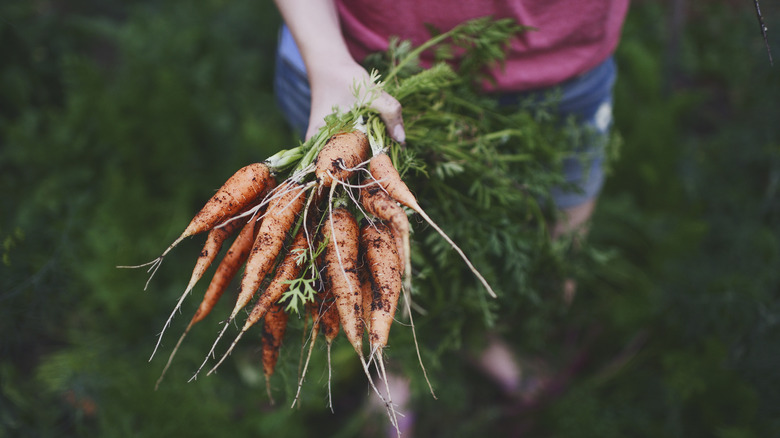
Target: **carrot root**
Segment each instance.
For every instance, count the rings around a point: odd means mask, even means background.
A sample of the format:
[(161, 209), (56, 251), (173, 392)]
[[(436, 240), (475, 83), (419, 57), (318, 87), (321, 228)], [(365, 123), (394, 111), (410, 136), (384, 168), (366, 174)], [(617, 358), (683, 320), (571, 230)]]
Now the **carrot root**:
[(395, 427), (398, 437), (400, 438), (401, 434), (400, 428), (398, 422), (397, 413), (393, 404), (389, 382), (385, 368), (384, 361), (382, 354), (382, 348), (380, 347), (377, 351), (377, 359), (378, 367), (381, 377), (385, 384), (385, 388), (387, 392), (387, 400), (386, 404), (389, 408), (388, 415), (390, 418), (391, 424)]
[(184, 339), (194, 325), (194, 318), (187, 326), (174, 347), (169, 357), (167, 362), (160, 375), (155, 385), (155, 392), (158, 388), (164, 378), (164, 377), (172, 362), (175, 355), (182, 343)]
[(434, 399), (438, 399), (436, 395), (433, 388), (428, 376), (427, 371), (424, 365), (421, 354), (418, 341), (415, 327), (412, 315), (411, 304), (411, 300), (409, 296), (409, 293), (405, 291), (404, 294), (404, 301), (406, 305), (406, 309), (410, 320), (410, 325), (412, 333), (413, 340), (415, 347), (416, 354), (425, 380), (429, 388), (430, 393)]
[(295, 407), (299, 399), (304, 380), (306, 375), (318, 332), (317, 326), (319, 321), (314, 320), (309, 341), (309, 345), (307, 353), (306, 358), (303, 364), (302, 369), (299, 374), (298, 384), (296, 394), (292, 403), (291, 408)]
[(450, 237), (428, 216), (422, 208), (420, 208), (416, 212), (422, 216), (450, 245), (460, 256), (470, 270), (482, 284), (492, 298), (498, 298), (491, 286), (478, 270), (474, 267), (472, 263), (466, 255), (458, 245), (454, 243)]
[(331, 352), (331, 347), (332, 343), (328, 341), (327, 346), (327, 356), (328, 378), (328, 406), (333, 414), (334, 412), (332, 398), (332, 392), (331, 387), (332, 375)]

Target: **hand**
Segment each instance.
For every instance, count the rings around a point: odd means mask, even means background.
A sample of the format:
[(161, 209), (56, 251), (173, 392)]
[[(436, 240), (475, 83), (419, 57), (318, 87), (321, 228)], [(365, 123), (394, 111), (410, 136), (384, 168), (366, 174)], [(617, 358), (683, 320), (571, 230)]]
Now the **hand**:
[[(377, 96), (368, 96), (371, 84), (368, 72), (356, 62), (350, 60), (338, 65), (328, 65), (326, 70), (311, 71), (309, 75), (311, 84), (311, 101), (310, 121), (306, 134), (306, 139), (310, 138), (325, 124), (324, 117), (331, 114), (336, 106), (341, 111), (347, 111), (359, 101), (367, 101), (368, 107), (377, 112), (386, 126), (388, 135), (400, 143), (404, 143), (405, 139), (401, 104), (389, 94), (383, 91)], [(355, 96), (354, 90), (356, 84), (360, 84), (360, 96)]]

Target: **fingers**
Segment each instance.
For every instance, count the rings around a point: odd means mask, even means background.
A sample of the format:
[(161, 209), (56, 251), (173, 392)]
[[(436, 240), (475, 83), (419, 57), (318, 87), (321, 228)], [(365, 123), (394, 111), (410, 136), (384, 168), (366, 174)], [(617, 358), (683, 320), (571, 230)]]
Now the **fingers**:
[(405, 133), (402, 115), (402, 107), (400, 102), (387, 93), (383, 91), (379, 96), (372, 101), (369, 107), (379, 113), (381, 119), (385, 123), (388, 135), (396, 141), (402, 144), (405, 142)]
[(314, 136), (321, 128), (325, 126), (324, 116), (322, 117), (316, 117), (312, 115), (309, 119), (309, 123), (305, 135), (305, 140), (307, 140)]
[(368, 74), (363, 67), (356, 64), (333, 70), (328, 70), (326, 74), (313, 75), (311, 79), (311, 105), (309, 117), (309, 124), (305, 136), (307, 140), (315, 135), (325, 124), (324, 118), (335, 110), (347, 111), (357, 103), (363, 101), (364, 95), (359, 100), (355, 95), (354, 83), (359, 82), (363, 83), (359, 89), (363, 93), (372, 93), (367, 103), (367, 107), (377, 112), (386, 126), (388, 135), (396, 141), (403, 144), (405, 140), (405, 132), (402, 115), (402, 107), (399, 101), (384, 91), (376, 94), (371, 91), (372, 87)]

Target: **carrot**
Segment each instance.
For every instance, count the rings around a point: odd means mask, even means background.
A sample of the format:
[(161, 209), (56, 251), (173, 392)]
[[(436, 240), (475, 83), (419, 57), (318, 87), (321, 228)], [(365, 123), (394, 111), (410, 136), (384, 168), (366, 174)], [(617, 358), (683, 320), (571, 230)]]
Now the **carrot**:
[(344, 182), (350, 178), (356, 168), (362, 163), (368, 160), (370, 153), (370, 146), (367, 136), (358, 130), (334, 135), (328, 140), (319, 153), (315, 162), (315, 175), (320, 187), (330, 187), (334, 182)]
[[(402, 266), (392, 229), (384, 221), (366, 222), (360, 229), (360, 243), (365, 255), (366, 266), (369, 274), (371, 293), (371, 301), (368, 320), (369, 332), (368, 337), (371, 351), (370, 358), (376, 357), (381, 377), (385, 384), (388, 400), (391, 404), (391, 393), (384, 363), (383, 352), (388, 343), (390, 329), (393, 322), (402, 287)], [(389, 413), (395, 418), (395, 412), (392, 408)]]
[[(427, 214), (418, 203), (415, 197), (403, 181), (387, 153), (383, 151), (378, 151), (369, 162), (369, 171), (373, 180), (377, 182), (391, 198), (419, 214), (458, 252), (472, 272), (476, 275), (491, 296), (496, 296), (491, 287), (462, 251)], [(406, 312), (409, 318), (418, 359), (426, 381), (432, 396), (436, 397), (422, 360), (418, 346), (416, 332), (411, 311), (410, 282), (411, 274), (409, 270), (410, 259), (407, 252), (401, 256), (405, 263), (406, 286), (404, 292), (406, 307)]]
[(295, 222), (304, 205), (304, 186), (297, 183), (289, 183), (288, 187), (276, 198), (270, 201), (262, 221), (251, 252), (248, 258), (245, 270), (240, 287), (238, 300), (231, 314), (230, 320), (234, 319), (238, 312), (250, 301), (263, 279), (272, 268), (288, 234)]
[(411, 209), (422, 216), (451, 246), (461, 257), (472, 272), (478, 279), (486, 289), (491, 296), (495, 298), (496, 295), (492, 288), (477, 269), (473, 265), (465, 254), (451, 239), (427, 214), (418, 203), (415, 197), (403, 181), (389, 156), (385, 152), (381, 152), (374, 155), (369, 162), (369, 170), (373, 179), (378, 182), (391, 197), (401, 204)]
[(154, 350), (149, 360), (153, 358), (159, 346), (165, 330), (169, 327), (174, 316), (181, 306), (185, 298), (189, 294), (211, 264), (216, 258), (225, 240), (246, 223), (247, 218), (239, 218), (241, 219), (231, 221), (221, 227), (215, 228), (209, 231), (207, 238), (197, 260), (189, 282), (170, 315), (158, 337), (158, 340)]
[(390, 331), (402, 287), (401, 274), (401, 265), (392, 231), (388, 225), (380, 220), (373, 223), (367, 223), (361, 227), (360, 242), (364, 249), (372, 293), (368, 323), (370, 328), (368, 337), (372, 353), (383, 348), (387, 345)]
[(296, 182), (287, 182), (280, 187), (280, 191), (269, 201), (266, 211), (261, 222), (260, 227), (245, 265), (244, 273), (240, 284), (238, 298), (230, 315), (206, 358), (190, 380), (195, 379), (214, 351), (222, 336), (240, 311), (250, 302), (265, 277), (274, 266), (287, 236), (304, 205), (304, 198), (303, 194), (306, 187)]
[(274, 275), (273, 279), (257, 301), (256, 301), (252, 310), (247, 318), (243, 327), (228, 349), (223, 355), (219, 362), (209, 371), (209, 375), (216, 370), (219, 366), (232, 351), (245, 332), (247, 331), (270, 311), (273, 306), (290, 287), (289, 282), (297, 278), (300, 274), (302, 267), (298, 262), (301, 252), (306, 250), (308, 244), (302, 227), (296, 235), (289, 247), (283, 259), (279, 264)]
[(210, 229), (235, 215), (257, 200), (266, 190), (273, 179), (269, 167), (264, 163), (254, 163), (243, 167), (230, 177), (195, 216), (182, 234), (175, 243), (185, 238)]
[(328, 345), (332, 344), (339, 332), (340, 320), (337, 306), (335, 304), (331, 290), (327, 290), (323, 293), (325, 294), (322, 300), (320, 314), (320, 330), (322, 331)]
[(372, 176), (385, 190), (393, 199), (417, 212), (422, 209), (417, 202), (416, 198), (408, 187), (403, 181), (389, 156), (384, 151), (374, 155), (369, 162), (369, 171)]
[(274, 403), (271, 391), (270, 382), (270, 378), (273, 374), (277, 363), (284, 334), (286, 330), (289, 315), (284, 310), (282, 304), (274, 303), (265, 315), (262, 333), (262, 338), (263, 342), (262, 349), (262, 362), (268, 396), (272, 404)]
[(370, 308), (367, 312), (368, 338), (370, 345), (370, 352), (369, 361), (376, 356), (381, 378), (384, 382), (390, 408), (388, 412), (393, 422), (397, 425), (396, 413), (392, 405), (391, 393), (382, 355), (384, 347), (388, 344), (390, 328), (393, 322), (398, 300), (402, 289), (401, 264), (395, 240), (390, 227), (383, 221), (365, 222), (360, 231), (360, 244), (364, 252), (371, 294)]
[(186, 289), (191, 290), (200, 279), (216, 258), (224, 242), (235, 232), (243, 227), (248, 222), (248, 217), (243, 217), (231, 221), (220, 227), (212, 229), (209, 233), (193, 269), (190, 280)]
[[(363, 319), (366, 332), (370, 332), (370, 316), (371, 306), (373, 299), (373, 293), (371, 285), (370, 275), (367, 269), (360, 269), (361, 285), (361, 291), (363, 311)], [(365, 257), (362, 257), (363, 264), (365, 264)]]
[(411, 269), (409, 236), (410, 230), (409, 221), (404, 210), (379, 184), (368, 182), (362, 185), (360, 192), (360, 202), (367, 212), (391, 224), (394, 232), (393, 235), (396, 242), (398, 256), (402, 262), (401, 266), (402, 272), (406, 274), (407, 280), (411, 278)]
[(151, 274), (144, 288), (148, 287), (149, 282), (164, 258), (173, 248), (186, 238), (212, 229), (248, 207), (266, 192), (268, 186), (274, 183), (270, 168), (264, 163), (254, 163), (243, 167), (234, 173), (217, 191), (206, 203), (202, 209), (196, 214), (182, 233), (157, 259), (141, 265), (133, 266), (118, 266), (122, 268), (134, 268), (152, 265), (149, 269)]
[(208, 315), (224, 292), (229, 284), (246, 261), (250, 252), (259, 227), (256, 220), (252, 219), (246, 223), (236, 239), (228, 250), (218, 267), (205, 293), (202, 301), (192, 319), (193, 324), (199, 322)]
[(167, 363), (156, 383), (155, 390), (159, 386), (177, 351), (186, 336), (194, 325), (204, 319), (211, 311), (247, 258), (254, 241), (257, 220), (252, 219), (247, 222), (224, 256), (217, 268), (198, 308), (171, 353)]
[(363, 320), (362, 297), (358, 263), (359, 258), (359, 227), (353, 215), (344, 206), (331, 209), (323, 231), (323, 238), (326, 244), (323, 256), (325, 267), (324, 278), (327, 286), (333, 294), (341, 325), (346, 337), (358, 355), (370, 385), (375, 392), (385, 404), (393, 425), (397, 425), (394, 409), (390, 401), (385, 399), (373, 382), (362, 349), (362, 339), (364, 327)]
[(331, 348), (332, 344), (339, 332), (339, 321), (338, 312), (332, 294), (328, 289), (319, 291), (314, 301), (308, 303), (307, 306), (313, 322), (312, 329), (309, 338), (309, 348), (303, 368), (300, 373), (298, 387), (296, 394), (291, 407), (294, 407), (298, 400), (316, 339), (319, 333), (323, 331), (327, 346), (328, 372), (328, 390), (329, 406), (333, 412), (330, 387), (331, 377)]
[(359, 246), (359, 228), (353, 215), (346, 208), (333, 208), (325, 224), (323, 238), (327, 242), (324, 254), (325, 272), (325, 280), (334, 297), (342, 327), (348, 340), (360, 357), (363, 357), (362, 348), (362, 337), (363, 329), (361, 288), (357, 265)]
[(290, 287), (289, 281), (296, 279), (300, 275), (303, 265), (299, 263), (300, 257), (307, 248), (308, 244), (302, 227), (296, 235), (286, 252), (285, 256), (276, 269), (275, 275), (272, 281), (257, 301), (247, 320), (247, 324), (252, 325), (266, 313), (273, 303), (276, 303)]

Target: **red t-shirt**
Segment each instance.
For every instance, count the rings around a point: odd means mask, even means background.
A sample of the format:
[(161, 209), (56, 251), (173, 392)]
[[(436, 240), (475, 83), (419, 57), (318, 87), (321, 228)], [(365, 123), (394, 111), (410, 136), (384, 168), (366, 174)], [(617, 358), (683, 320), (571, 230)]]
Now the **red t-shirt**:
[(523, 33), (512, 42), (504, 70), (492, 72), (497, 82), (497, 89), (503, 91), (519, 91), (551, 86), (591, 69), (611, 55), (618, 43), (629, 0), (497, 0), (487, 1), (471, 0), (457, 1), (435, 0), (336, 0), (343, 32), (352, 55), (359, 61), (370, 53), (387, 50), (390, 36), (397, 36), (418, 45), (431, 38), (425, 25), (429, 24), (444, 32), (467, 20), (487, 16), (498, 18), (514, 18), (520, 24), (537, 28)]

